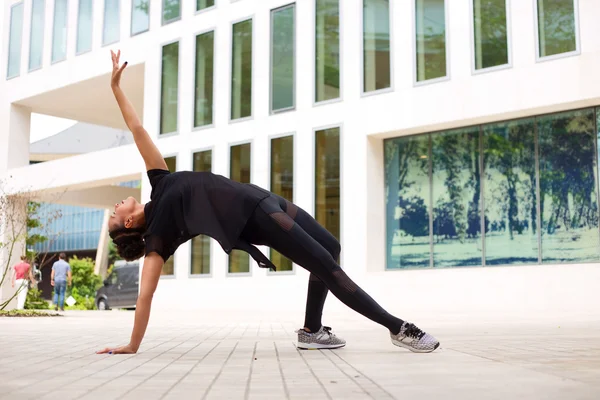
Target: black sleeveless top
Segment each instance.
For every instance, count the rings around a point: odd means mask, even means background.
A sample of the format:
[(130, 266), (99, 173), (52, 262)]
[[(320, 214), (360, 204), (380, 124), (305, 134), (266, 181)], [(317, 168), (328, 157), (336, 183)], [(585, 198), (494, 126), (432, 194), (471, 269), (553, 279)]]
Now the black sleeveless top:
[(166, 262), (181, 244), (200, 234), (214, 238), (228, 255), (234, 248), (248, 252), (261, 267), (275, 269), (274, 265), (256, 248), (239, 236), (260, 201), (270, 196), (270, 192), (251, 184), (243, 184), (209, 172), (196, 172), (184, 171), (172, 173), (166, 170), (155, 169), (147, 171), (152, 189), (151, 194), (151, 201), (146, 204), (144, 210), (147, 230), (144, 236), (145, 242), (145, 255), (155, 251)]

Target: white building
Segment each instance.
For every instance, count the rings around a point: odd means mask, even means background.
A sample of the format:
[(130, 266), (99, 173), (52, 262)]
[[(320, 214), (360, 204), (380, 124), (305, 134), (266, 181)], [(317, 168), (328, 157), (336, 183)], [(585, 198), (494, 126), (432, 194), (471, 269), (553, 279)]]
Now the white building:
[[(293, 199), (341, 239), (341, 265), (363, 287), (392, 311), (411, 318), (422, 313), (490, 313), (585, 312), (599, 309), (600, 237), (598, 221), (597, 111), (600, 101), (600, 38), (598, 31), (600, 4), (597, 0), (403, 0), (234, 0), (199, 1), (177, 0), (6, 0), (2, 8), (2, 79), (0, 85), (0, 174), (10, 181), (9, 190), (26, 189), (47, 193), (68, 190), (73, 202), (111, 205), (122, 197), (112, 183), (143, 178), (141, 200), (148, 201), (150, 188), (135, 148), (129, 145), (28, 166), (29, 120), (31, 111), (121, 129), (125, 126), (109, 87), (111, 64), (108, 49), (122, 49), (121, 60), (130, 62), (121, 83), (165, 157), (176, 170), (204, 169), (269, 188)], [(264, 307), (302, 309), (308, 274), (298, 266), (271, 274), (238, 254), (229, 259), (215, 242), (200, 238), (181, 246), (165, 270), (156, 297), (157, 307)]]

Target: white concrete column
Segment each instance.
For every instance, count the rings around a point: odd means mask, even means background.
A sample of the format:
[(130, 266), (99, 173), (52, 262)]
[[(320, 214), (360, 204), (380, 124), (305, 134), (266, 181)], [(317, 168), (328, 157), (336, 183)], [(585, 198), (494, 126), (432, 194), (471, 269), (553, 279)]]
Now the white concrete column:
[(99, 275), (105, 278), (108, 267), (109, 244), (110, 238), (108, 231), (109, 218), (111, 213), (109, 209), (105, 209), (104, 212), (102, 227), (100, 232), (100, 236), (97, 248), (94, 273)]

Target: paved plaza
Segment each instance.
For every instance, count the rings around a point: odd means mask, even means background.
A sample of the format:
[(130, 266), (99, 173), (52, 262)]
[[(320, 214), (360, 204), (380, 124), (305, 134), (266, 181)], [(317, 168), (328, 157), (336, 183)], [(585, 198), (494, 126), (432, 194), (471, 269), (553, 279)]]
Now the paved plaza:
[(600, 319), (584, 316), (558, 322), (549, 319), (506, 319), (499, 321), (491, 318), (455, 317), (442, 319), (428, 318), (417, 322), (441, 340), (442, 350), (429, 354), (414, 354), (391, 345), (385, 330), (353, 314), (341, 312), (329, 317), (328, 321), (349, 344), (344, 348), (332, 351), (298, 351), (293, 344), (300, 314), (212, 312), (154, 312), (142, 347), (137, 355), (95, 355), (95, 351), (109, 345), (126, 344), (133, 322), (133, 311), (92, 312), (72, 311), (59, 318), (0, 318), (0, 399), (201, 399), (539, 399), (600, 399)]

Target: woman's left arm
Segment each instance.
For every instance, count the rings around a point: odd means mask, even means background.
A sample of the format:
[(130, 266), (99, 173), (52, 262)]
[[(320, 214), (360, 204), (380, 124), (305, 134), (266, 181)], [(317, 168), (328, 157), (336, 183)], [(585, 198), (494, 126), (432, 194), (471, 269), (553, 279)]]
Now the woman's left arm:
[(158, 283), (164, 262), (161, 256), (154, 252), (152, 252), (145, 257), (143, 266), (140, 293), (137, 300), (133, 330), (129, 344), (125, 346), (116, 348), (106, 348), (96, 353), (98, 354), (132, 354), (137, 352), (141, 344), (149, 321), (152, 299)]

